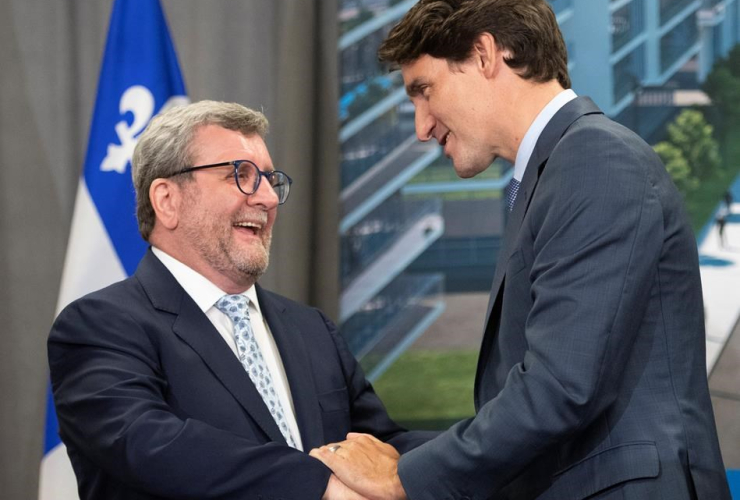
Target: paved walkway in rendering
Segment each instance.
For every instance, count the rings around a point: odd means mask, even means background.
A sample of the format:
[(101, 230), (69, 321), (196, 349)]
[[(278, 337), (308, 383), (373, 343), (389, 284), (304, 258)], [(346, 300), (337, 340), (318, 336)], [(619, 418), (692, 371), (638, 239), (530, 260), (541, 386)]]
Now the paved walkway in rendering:
[[(730, 189), (734, 201), (724, 228), (724, 243), (720, 240), (719, 230), (714, 217), (699, 237), (699, 249), (706, 318), (706, 341), (709, 384), (723, 458), (727, 469), (740, 469), (740, 391), (740, 177)], [(720, 203), (715, 213), (727, 208), (724, 203)], [(740, 472), (735, 472), (734, 481), (740, 481)], [(735, 484), (734, 488), (740, 488), (740, 484)]]
[[(700, 265), (704, 295), (707, 343), (707, 365), (709, 374), (713, 370), (734, 329), (740, 315), (740, 177), (730, 190), (734, 200), (724, 228), (724, 237), (720, 239), (719, 228), (713, 218), (699, 238)], [(720, 203), (714, 215), (726, 209), (725, 203)], [(740, 373), (738, 373), (738, 385), (740, 385)]]

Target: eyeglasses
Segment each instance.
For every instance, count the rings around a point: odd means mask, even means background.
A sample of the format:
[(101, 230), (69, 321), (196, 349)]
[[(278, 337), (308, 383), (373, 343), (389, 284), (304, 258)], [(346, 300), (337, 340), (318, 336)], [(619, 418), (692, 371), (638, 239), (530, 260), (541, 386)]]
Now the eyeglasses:
[(232, 161), (199, 166), (189, 167), (173, 174), (172, 176), (204, 169), (226, 166), (231, 165), (234, 167), (234, 175), (238, 189), (245, 195), (252, 195), (258, 190), (262, 177), (265, 177), (274, 191), (278, 195), (279, 204), (284, 204), (288, 197), (292, 180), (288, 175), (281, 171), (276, 170), (268, 172), (264, 172), (259, 169), (256, 164), (248, 160), (236, 160)]

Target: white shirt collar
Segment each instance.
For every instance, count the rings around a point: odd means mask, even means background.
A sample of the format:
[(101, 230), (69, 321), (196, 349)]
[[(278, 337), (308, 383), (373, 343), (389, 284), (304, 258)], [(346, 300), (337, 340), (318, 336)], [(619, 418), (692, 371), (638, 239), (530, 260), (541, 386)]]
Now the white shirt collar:
[[(157, 258), (161, 261), (196, 304), (204, 313), (212, 307), (226, 293), (202, 275), (191, 268), (160, 249), (152, 246), (152, 251)], [(255, 308), (260, 311), (259, 304), (257, 300), (256, 290), (253, 286), (241, 294), (246, 296)]]
[(561, 92), (552, 99), (539, 113), (529, 128), (522, 140), (518, 150), (514, 166), (514, 178), (521, 181), (538, 139), (546, 126), (556, 113), (566, 104), (577, 97), (576, 93), (571, 89), (566, 89)]

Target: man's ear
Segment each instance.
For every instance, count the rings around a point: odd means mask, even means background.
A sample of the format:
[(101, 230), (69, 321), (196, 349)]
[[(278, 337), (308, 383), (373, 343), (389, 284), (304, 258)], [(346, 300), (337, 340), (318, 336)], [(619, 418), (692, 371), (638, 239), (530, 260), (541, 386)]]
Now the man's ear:
[(488, 78), (494, 76), (500, 69), (502, 65), (505, 65), (504, 58), (508, 53), (508, 51), (502, 51), (497, 45), (494, 36), (488, 32), (484, 32), (478, 36), (473, 45), (473, 56), (479, 70)]
[(165, 228), (169, 230), (175, 229), (179, 223), (180, 209), (183, 195), (181, 186), (169, 179), (158, 178), (153, 181), (149, 190), (149, 198), (155, 213), (157, 221)]

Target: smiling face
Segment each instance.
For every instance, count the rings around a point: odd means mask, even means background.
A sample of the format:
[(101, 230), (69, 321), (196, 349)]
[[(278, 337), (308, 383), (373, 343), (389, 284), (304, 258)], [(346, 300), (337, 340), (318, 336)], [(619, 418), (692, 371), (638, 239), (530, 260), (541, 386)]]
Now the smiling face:
[(473, 177), (490, 166), (494, 159), (503, 153), (492, 138), (498, 137), (497, 130), (497, 104), (492, 98), (491, 81), (475, 56), (468, 61), (451, 65), (446, 60), (423, 55), (417, 59), (401, 66), (402, 76), (409, 96), (415, 108), (415, 123), (417, 136), (422, 142), (434, 138), (444, 149), (444, 154), (451, 159), (458, 176), (465, 178)]
[[(206, 277), (227, 292), (242, 291), (252, 285), (267, 268), (273, 227), (279, 199), (268, 182), (264, 178), (255, 193), (247, 196), (240, 191), (235, 183), (233, 166), (224, 166), (192, 172), (193, 180), (181, 183), (182, 198), (178, 208), (178, 220), (177, 229), (179, 244), (187, 248), (183, 262)], [(245, 136), (238, 132), (213, 125), (208, 125), (197, 129), (191, 147), (193, 166), (243, 159), (251, 160), (263, 171), (273, 171), (273, 164), (263, 139), (258, 135)]]

